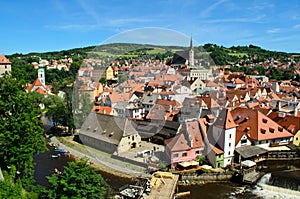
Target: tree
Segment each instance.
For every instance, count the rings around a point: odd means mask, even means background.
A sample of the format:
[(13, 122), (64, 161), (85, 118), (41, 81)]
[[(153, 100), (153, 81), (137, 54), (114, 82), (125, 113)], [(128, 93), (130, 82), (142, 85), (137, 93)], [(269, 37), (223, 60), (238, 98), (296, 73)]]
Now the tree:
[(44, 99), (44, 103), (47, 110), (46, 115), (48, 117), (51, 119), (55, 127), (56, 126), (58, 125), (67, 126), (67, 117), (66, 119), (67, 113), (67, 104), (64, 99), (55, 95), (51, 95)]
[(38, 106), (39, 96), (33, 93), (26, 93), (23, 86), (15, 79), (6, 75), (0, 79), (0, 152), (0, 164), (2, 168), (14, 165), (20, 173), (19, 177), (25, 187), (31, 186), (33, 179), (33, 172), (34, 166), (33, 159), (33, 155), (46, 150), (45, 141), (43, 136), (44, 132), (40, 118), (41, 114), (41, 110)]
[(80, 160), (68, 163), (68, 166), (64, 167), (62, 174), (53, 174), (48, 177), (49, 185), (48, 196), (50, 199), (63, 198), (67, 199), (68, 198), (91, 198), (95, 199), (100, 198), (98, 199), (108, 198), (109, 194), (109, 188), (108, 186), (100, 174), (97, 174), (96, 170), (87, 164), (87, 160)]

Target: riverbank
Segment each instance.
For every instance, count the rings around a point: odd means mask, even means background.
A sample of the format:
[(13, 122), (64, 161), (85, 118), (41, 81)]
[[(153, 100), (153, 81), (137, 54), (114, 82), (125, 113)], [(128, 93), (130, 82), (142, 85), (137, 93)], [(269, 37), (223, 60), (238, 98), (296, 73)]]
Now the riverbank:
[(131, 164), (115, 159), (111, 158), (111, 154), (106, 153), (89, 147), (73, 141), (72, 137), (62, 137), (56, 138), (55, 136), (51, 138), (51, 142), (55, 144), (55, 145), (59, 144), (62, 148), (69, 152), (73, 155), (75, 159), (87, 158), (92, 167), (96, 168), (102, 171), (121, 178), (126, 178), (130, 179), (138, 177), (150, 177), (150, 175), (146, 174), (145, 168), (135, 165)]

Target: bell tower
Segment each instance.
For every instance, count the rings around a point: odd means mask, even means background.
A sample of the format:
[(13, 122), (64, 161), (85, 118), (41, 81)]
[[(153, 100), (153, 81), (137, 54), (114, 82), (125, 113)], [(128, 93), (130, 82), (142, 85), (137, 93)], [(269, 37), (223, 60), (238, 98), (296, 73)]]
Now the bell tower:
[(190, 40), (189, 54), (189, 58), (188, 63), (190, 66), (194, 66), (194, 50), (193, 49), (192, 36)]
[(38, 78), (42, 84), (44, 87), (45, 85), (45, 72), (44, 65), (42, 63), (41, 57), (39, 61), (38, 72)]

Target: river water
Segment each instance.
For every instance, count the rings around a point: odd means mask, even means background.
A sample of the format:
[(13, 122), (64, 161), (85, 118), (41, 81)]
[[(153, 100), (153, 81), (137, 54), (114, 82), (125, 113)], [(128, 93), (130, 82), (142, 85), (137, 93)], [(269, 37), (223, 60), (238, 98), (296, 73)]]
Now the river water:
[[(250, 198), (257, 199), (263, 198), (274, 199), (283, 199), (288, 198), (293, 199), (300, 198), (300, 191), (296, 192), (296, 195), (290, 193), (289, 190), (267, 185), (265, 182), (260, 182), (259, 186), (255, 186), (243, 185), (231, 182), (221, 182), (217, 183), (211, 183), (200, 185), (178, 186), (178, 192), (186, 191), (190, 191), (192, 194), (184, 199), (189, 199), (187, 198), (195, 199), (201, 198), (218, 199), (228, 198), (239, 199)], [(56, 159), (51, 157), (52, 154), (55, 154), (53, 148), (49, 147), (49, 151), (43, 153), (35, 156), (34, 159), (36, 163), (34, 178), (37, 184), (47, 187), (48, 183), (46, 176), (51, 175), (54, 171), (55, 168), (63, 172), (63, 167), (66, 166), (69, 161), (72, 161), (72, 159), (65, 157), (60, 157)], [(99, 172), (105, 180), (111, 187), (113, 191), (118, 191), (119, 188), (127, 184), (131, 183), (133, 179), (122, 178), (114, 176), (110, 174), (101, 171)], [(261, 180), (267, 180), (263, 178), (268, 178), (264, 176)], [(275, 165), (272, 162), (271, 165)]]

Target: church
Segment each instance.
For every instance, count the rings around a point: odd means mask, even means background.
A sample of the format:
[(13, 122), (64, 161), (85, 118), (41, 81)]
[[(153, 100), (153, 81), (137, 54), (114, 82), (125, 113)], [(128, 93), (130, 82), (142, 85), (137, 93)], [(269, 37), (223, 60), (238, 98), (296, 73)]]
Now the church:
[(36, 91), (34, 92), (39, 92), (40, 94), (47, 95), (51, 92), (51, 88), (50, 86), (45, 84), (45, 70), (44, 66), (41, 61), (41, 59), (40, 58), (38, 69), (38, 76), (36, 80), (31, 84), (29, 84), (26, 90), (31, 92)]
[(179, 51), (175, 53), (172, 59), (171, 66), (175, 68), (183, 68), (187, 66), (194, 66), (194, 54), (192, 38), (190, 40), (190, 45), (188, 50), (184, 51)]

